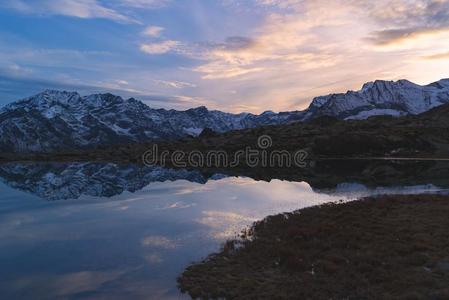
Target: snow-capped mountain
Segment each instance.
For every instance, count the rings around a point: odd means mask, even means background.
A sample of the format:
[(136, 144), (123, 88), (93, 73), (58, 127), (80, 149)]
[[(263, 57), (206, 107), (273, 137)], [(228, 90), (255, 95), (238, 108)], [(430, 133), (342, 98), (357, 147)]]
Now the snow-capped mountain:
[(378, 115), (386, 115), (399, 116), (411, 114), (419, 114), (446, 103), (449, 103), (449, 79), (443, 79), (439, 81), (425, 86), (418, 85), (406, 80), (392, 81), (375, 81), (364, 84), (360, 91), (350, 91), (344, 94), (334, 94), (318, 97), (314, 99), (309, 107), (305, 112), (304, 119), (315, 118), (321, 116), (332, 116), (341, 119), (365, 119), (371, 116)]
[(82, 97), (77, 92), (65, 92), (48, 90), (34, 96), (9, 104), (0, 110), (0, 150), (20, 152), (36, 152), (88, 148), (124, 143), (176, 139), (185, 137), (189, 135), (199, 135), (204, 128), (209, 128), (216, 132), (220, 132), (272, 124), (279, 124), (288, 120), (291, 114), (278, 114), (266, 113), (259, 115), (245, 113), (233, 114), (216, 111), (210, 111), (204, 107), (200, 107), (183, 111), (159, 109), (153, 109), (133, 98), (125, 100), (120, 97), (109, 94), (96, 94)]
[(364, 119), (376, 115), (388, 115), (397, 116), (422, 113), (442, 104), (449, 103), (449, 79), (444, 79), (425, 86), (418, 85), (406, 80), (392, 81), (378, 81), (366, 83), (360, 91), (350, 91), (344, 94), (333, 94), (315, 98), (306, 110), (276, 113), (269, 111), (256, 115), (248, 113), (234, 114), (217, 111), (211, 111), (204, 107), (200, 107), (183, 111), (154, 109), (133, 98), (126, 100), (111, 94), (96, 94), (88, 96), (81, 96), (75, 92), (65, 92), (48, 90), (34, 96), (9, 104), (0, 110), (0, 150), (6, 152), (44, 152), (73, 149), (83, 149), (125, 143), (139, 143), (154, 140), (170, 140), (182, 138), (191, 135), (198, 135), (206, 128), (219, 132), (270, 125), (278, 125), (298, 121), (305, 121), (323, 116), (330, 116), (342, 119)]

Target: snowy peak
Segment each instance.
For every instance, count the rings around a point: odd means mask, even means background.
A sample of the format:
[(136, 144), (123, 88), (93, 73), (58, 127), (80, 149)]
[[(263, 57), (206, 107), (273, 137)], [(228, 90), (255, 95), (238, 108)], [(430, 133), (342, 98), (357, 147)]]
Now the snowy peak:
[(46, 90), (31, 97), (26, 98), (10, 104), (4, 107), (4, 109), (11, 109), (23, 108), (27, 110), (32, 109), (37, 109), (39, 110), (48, 108), (57, 105), (67, 105), (77, 101), (81, 98), (79, 94), (75, 92), (71, 92), (50, 90)]
[(362, 89), (358, 92), (361, 93), (369, 93), (370, 91), (377, 90), (392, 90), (406, 88), (419, 88), (420, 86), (411, 82), (407, 80), (389, 81), (379, 80), (375, 80), (377, 81), (365, 83), (362, 87)]
[(67, 109), (77, 109), (83, 106), (94, 108), (105, 107), (113, 105), (120, 105), (126, 102), (133, 103), (138, 100), (133, 99), (125, 100), (120, 97), (109, 93), (99, 94), (94, 94), (82, 97), (76, 92), (72, 92), (52, 90), (45, 90), (43, 92), (8, 105), (4, 108), (13, 109), (22, 107), (28, 110), (35, 109), (40, 111), (46, 109), (57, 106), (63, 107)]
[(316, 97), (305, 111), (299, 111), (276, 113), (268, 111), (258, 115), (248, 113), (234, 114), (208, 109), (203, 106), (184, 111), (153, 109), (133, 98), (126, 100), (110, 93), (81, 96), (75, 92), (48, 90), (31, 97), (9, 104), (0, 110), (0, 150), (6, 152), (44, 152), (62, 150), (94, 148), (126, 143), (139, 143), (157, 140), (173, 140), (191, 136), (198, 136), (206, 128), (216, 133), (270, 125), (280, 125), (300, 121), (305, 121), (324, 116), (347, 120), (354, 119), (364, 119), (377, 115), (401, 116), (411, 114), (418, 114), (449, 102), (449, 78), (422, 87), (407, 80), (391, 81), (378, 80), (364, 84), (362, 90)]
[(410, 114), (418, 114), (426, 111), (432, 108), (449, 102), (449, 80), (443, 78), (443, 80), (424, 86), (416, 84), (407, 80), (389, 81), (378, 80), (364, 84), (361, 90), (338, 94), (316, 97), (306, 111), (306, 118), (309, 119), (321, 116), (331, 116), (342, 119), (364, 119), (370, 116), (377, 115), (389, 115), (398, 116)]
[(0, 111), (0, 150), (7, 152), (41, 152), (62, 150), (92, 148), (117, 144), (147, 142), (153, 140), (172, 140), (200, 134), (204, 128), (209, 128), (217, 133), (233, 130), (256, 127), (266, 125), (279, 124), (279, 119), (276, 114), (258, 116), (250, 114), (233, 114), (209, 110), (203, 106), (182, 111), (159, 109), (153, 109), (133, 98), (127, 100), (109, 93), (81, 96), (75, 92), (47, 90), (36, 95), (8, 105)]

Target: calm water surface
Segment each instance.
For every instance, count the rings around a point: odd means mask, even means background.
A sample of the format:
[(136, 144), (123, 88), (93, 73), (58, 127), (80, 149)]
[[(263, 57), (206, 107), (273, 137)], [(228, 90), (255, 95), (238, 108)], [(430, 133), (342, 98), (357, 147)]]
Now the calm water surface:
[(335, 188), (324, 190), (314, 190), (305, 182), (292, 182), (276, 180), (265, 182), (243, 177), (228, 177), (218, 174), (206, 177), (199, 172), (182, 170), (167, 170), (159, 168), (142, 168), (109, 164), (81, 164), (8, 164), (0, 167), (0, 176), (3, 182), (0, 187), (0, 294), (2, 299), (48, 299), (52, 298), (77, 299), (179, 299), (187, 297), (180, 294), (176, 287), (176, 278), (186, 266), (218, 250), (223, 241), (234, 236), (248, 225), (269, 215), (341, 199), (348, 200), (364, 195), (383, 193), (435, 192), (441, 189), (431, 184), (405, 187), (367, 188), (360, 184), (342, 183)]

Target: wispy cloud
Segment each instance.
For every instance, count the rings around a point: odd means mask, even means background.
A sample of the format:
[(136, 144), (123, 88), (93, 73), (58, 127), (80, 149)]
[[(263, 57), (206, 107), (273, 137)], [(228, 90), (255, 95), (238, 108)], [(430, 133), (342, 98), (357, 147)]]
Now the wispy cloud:
[(156, 247), (166, 249), (173, 249), (177, 247), (177, 243), (173, 240), (163, 236), (147, 236), (143, 238), (141, 242), (142, 246), (151, 247)]
[(173, 0), (119, 0), (119, 5), (130, 7), (140, 8), (145, 9), (151, 9), (163, 7), (169, 4)]
[(166, 40), (164, 41), (152, 43), (147, 43), (141, 44), (140, 49), (143, 52), (152, 55), (158, 55), (167, 53), (175, 49), (180, 43), (179, 41), (171, 40)]
[[(127, 25), (122, 26), (89, 20), (89, 30), (84, 26), (68, 26), (73, 19), (64, 18), (61, 28), (51, 28), (61, 34), (66, 30), (72, 34), (69, 44), (57, 45), (58, 40), (40, 39), (40, 30), (31, 38), (20, 30), (6, 28), (0, 38), (0, 74), (9, 78), (9, 87), (0, 82), (10, 99), (32, 83), (11, 84), (12, 78), (36, 80), (33, 91), (39, 87), (71, 86), (85, 90), (117, 91), (121, 95), (131, 94), (160, 107), (175, 107), (179, 109), (203, 104), (224, 110), (260, 112), (268, 109), (277, 110), (304, 109), (314, 96), (360, 88), (363, 83), (375, 79), (393, 79), (407, 78), (418, 83), (428, 83), (447, 76), (449, 65), (449, 0), (388, 0), (368, 1), (346, 0), (230, 0), (208, 1), (128, 0), (20, 0), (16, 1), (0, 1), (0, 8), (8, 7), (12, 18), (18, 12), (37, 16), (62, 15), (85, 19), (101, 18)], [(21, 18), (16, 23), (32, 24), (33, 18)], [(38, 21), (41, 26), (45, 26), (46, 17)], [(42, 82), (37, 78), (44, 78), (52, 82)]]
[(172, 81), (162, 80), (154, 80), (154, 82), (160, 85), (167, 87), (179, 89), (185, 88), (189, 87), (192, 88), (196, 87), (196, 85), (191, 83), (173, 80)]
[(255, 0), (256, 4), (266, 6), (275, 6), (283, 8), (288, 8), (297, 7), (303, 3), (305, 1), (301, 0)]
[(107, 7), (95, 0), (36, 0), (32, 1), (20, 0), (12, 1), (2, 4), (2, 5), (26, 14), (60, 15), (82, 18), (104, 18), (120, 22), (133, 23), (137, 22), (137, 21), (113, 9)]
[(258, 28), (253, 37), (229, 37), (224, 42), (212, 46), (204, 56), (209, 62), (196, 68), (196, 71), (204, 74), (203, 79), (233, 78), (249, 74), (282, 69), (287, 65), (289, 68), (297, 66), (302, 70), (321, 67), (334, 64), (335, 59), (340, 55), (336, 52), (329, 56), (330, 48), (334, 41), (326, 37), (312, 31), (319, 26), (323, 32), (326, 26), (342, 24), (340, 18), (348, 17), (347, 12), (337, 8), (330, 8), (330, 12), (324, 14), (311, 8), (307, 15), (287, 14), (270, 14), (266, 19), (262, 27)]
[(14, 1), (5, 1), (5, 3), (0, 3), (0, 6), (10, 8), (22, 13), (44, 15), (60, 15), (81, 18), (98, 18), (109, 19), (117, 22), (128, 23), (140, 23), (140, 21), (126, 14), (121, 13), (119, 8), (128, 8), (151, 9), (163, 7), (168, 4), (171, 0), (122, 0), (112, 1), (90, 0), (16, 0)]
[(449, 50), (448, 52), (440, 53), (424, 56), (425, 59), (434, 60), (445, 59), (449, 59)]
[(397, 44), (411, 40), (426, 36), (436, 35), (440, 33), (449, 32), (449, 27), (414, 27), (410, 28), (391, 29), (373, 32), (368, 39), (378, 45), (385, 46)]
[[(245, 99), (244, 105), (250, 107), (252, 111), (264, 110), (268, 107), (284, 107), (283, 109), (304, 109), (314, 96), (335, 92), (343, 92), (349, 89), (358, 89), (363, 82), (375, 79), (396, 79), (404, 77), (423, 83), (438, 79), (434, 71), (432, 79), (426, 80), (431, 72), (422, 72), (423, 57), (428, 56), (432, 60), (445, 58), (445, 54), (431, 56), (438, 49), (445, 50), (444, 41), (449, 35), (447, 28), (449, 20), (448, 0), (381, 0), (373, 2), (348, 0), (252, 0), (253, 5), (260, 7), (258, 14), (265, 10), (265, 18), (252, 30), (246, 32), (245, 36), (231, 37), (220, 43), (206, 43), (197, 45), (197, 55), (202, 63), (192, 69), (201, 75), (202, 79), (207, 81), (207, 86), (223, 98), (234, 98), (234, 105)], [(236, 13), (241, 13), (240, 6), (248, 6), (249, 1), (228, 0), (227, 3), (233, 2)], [(444, 73), (441, 65), (438, 69), (438, 74)], [(213, 94), (204, 90), (204, 96)]]
[(142, 34), (147, 36), (154, 37), (159, 37), (164, 29), (163, 27), (157, 26), (147, 26), (142, 32)]
[(379, 27), (383, 27), (382, 30), (375, 31), (371, 34), (370, 39), (377, 44), (382, 45), (388, 45), (398, 43), (418, 38), (424, 35), (434, 35), (445, 31), (449, 31), (449, 0), (417, 0), (413, 1), (405, 0), (387, 1), (378, 1), (365, 5), (370, 12), (370, 17), (376, 22)]

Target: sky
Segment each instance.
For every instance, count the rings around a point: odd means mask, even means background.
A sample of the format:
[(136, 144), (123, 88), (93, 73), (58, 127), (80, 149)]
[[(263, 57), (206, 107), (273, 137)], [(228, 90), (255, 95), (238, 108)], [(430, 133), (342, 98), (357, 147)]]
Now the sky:
[(349, 0), (48, 0), (0, 0), (0, 106), (48, 89), (76, 91), (83, 95), (101, 92), (110, 92), (126, 98), (134, 97), (153, 107), (184, 109), (200, 106), (232, 112), (251, 112), (301, 110), (307, 107), (315, 96), (360, 89), (363, 83), (377, 79), (388, 80), (407, 79), (419, 84), (427, 84), (449, 76), (449, 0), (383, 0), (371, 1)]

